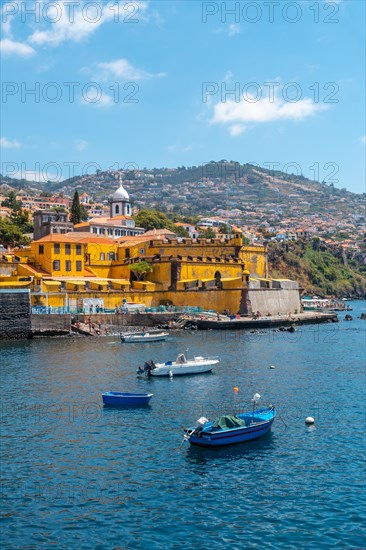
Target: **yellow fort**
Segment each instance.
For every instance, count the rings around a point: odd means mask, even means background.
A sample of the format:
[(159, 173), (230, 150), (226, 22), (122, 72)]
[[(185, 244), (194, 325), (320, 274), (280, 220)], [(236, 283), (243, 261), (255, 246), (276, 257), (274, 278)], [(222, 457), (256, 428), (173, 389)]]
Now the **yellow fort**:
[[(160, 305), (189, 306), (222, 312), (249, 314), (260, 305), (264, 313), (289, 313), (300, 309), (298, 285), (291, 281), (275, 281), (268, 278), (266, 249), (264, 245), (253, 246), (243, 245), (242, 233), (238, 230), (225, 239), (201, 239), (177, 238), (166, 230), (155, 230), (140, 234), (133, 231), (134, 224), (125, 222), (130, 211), (121, 201), (120, 187), (118, 195), (118, 209), (111, 198), (111, 224), (105, 218), (98, 228), (95, 222), (83, 227), (68, 233), (52, 233), (32, 242), (30, 247), (16, 250), (14, 256), (6, 256), (9, 268), (6, 276), (0, 276), (0, 288), (30, 287), (33, 305), (80, 311), (115, 310), (125, 303), (143, 304), (148, 307), (155, 307)], [(116, 222), (113, 218), (120, 215), (121, 210), (124, 215), (123, 225), (126, 235), (115, 235)], [(129, 207), (129, 198), (126, 192), (126, 199)]]

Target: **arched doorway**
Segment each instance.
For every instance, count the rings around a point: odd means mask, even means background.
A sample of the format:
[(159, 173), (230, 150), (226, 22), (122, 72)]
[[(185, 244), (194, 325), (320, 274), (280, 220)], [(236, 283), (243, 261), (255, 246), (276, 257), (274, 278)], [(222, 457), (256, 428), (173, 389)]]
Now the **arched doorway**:
[(221, 275), (220, 271), (216, 271), (214, 276), (215, 280), (215, 285), (218, 289), (222, 289), (221, 276)]

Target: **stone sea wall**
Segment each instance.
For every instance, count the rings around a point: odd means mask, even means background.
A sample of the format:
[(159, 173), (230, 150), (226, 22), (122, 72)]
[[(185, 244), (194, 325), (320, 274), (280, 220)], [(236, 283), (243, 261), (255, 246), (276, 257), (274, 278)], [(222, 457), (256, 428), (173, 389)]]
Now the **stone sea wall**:
[(290, 313), (293, 314), (300, 313), (301, 309), (301, 306), (299, 290), (295, 288), (282, 289), (272, 289), (263, 290), (259, 289), (252, 289), (248, 291), (248, 297), (250, 301), (252, 312), (256, 313), (258, 310), (263, 315), (267, 315), (269, 312), (271, 315), (286, 314)]
[(29, 290), (20, 290), (4, 289), (0, 291), (0, 339), (7, 339), (28, 338), (32, 337), (30, 303), (30, 295)]

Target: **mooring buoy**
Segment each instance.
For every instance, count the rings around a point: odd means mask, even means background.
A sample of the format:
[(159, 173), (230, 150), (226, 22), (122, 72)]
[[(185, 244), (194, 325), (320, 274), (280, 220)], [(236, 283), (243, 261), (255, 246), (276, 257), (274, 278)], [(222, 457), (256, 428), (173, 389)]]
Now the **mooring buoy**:
[(315, 423), (315, 422), (314, 418), (309, 416), (309, 417), (306, 418), (305, 421), (306, 424), (311, 425)]

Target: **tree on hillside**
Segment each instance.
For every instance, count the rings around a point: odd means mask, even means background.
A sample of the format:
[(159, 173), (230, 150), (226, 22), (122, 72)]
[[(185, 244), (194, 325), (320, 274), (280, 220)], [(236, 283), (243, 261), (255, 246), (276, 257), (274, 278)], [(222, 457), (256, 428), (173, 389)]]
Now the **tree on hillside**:
[(199, 233), (198, 238), (207, 239), (211, 239), (216, 237), (216, 233), (210, 228), (207, 228)]
[(161, 212), (157, 210), (152, 210), (144, 209), (139, 212), (134, 218), (137, 226), (145, 228), (146, 230), (159, 229), (167, 229), (178, 235), (178, 236), (187, 237), (190, 235), (188, 233), (183, 227), (175, 226), (174, 222)]
[(136, 225), (144, 228), (148, 231), (154, 229), (161, 229), (166, 228), (167, 224), (169, 224), (169, 220), (163, 213), (156, 210), (142, 209), (135, 217)]
[(28, 245), (30, 242), (29, 238), (24, 236), (21, 230), (18, 226), (11, 222), (10, 218), (0, 218), (0, 244), (7, 246), (13, 247), (23, 245)]
[(33, 231), (33, 227), (32, 223), (29, 218), (29, 213), (25, 210), (21, 209), (18, 211), (13, 211), (10, 216), (10, 220), (12, 224), (13, 224), (19, 228), (21, 232), (25, 233), (29, 233)]
[(227, 234), (231, 233), (227, 224), (225, 223), (221, 224), (220, 223), (219, 232), (221, 234)]
[(16, 195), (15, 191), (10, 191), (7, 198), (3, 201), (2, 200), (1, 206), (9, 208), (15, 212), (21, 210), (22, 203), (16, 199)]
[(10, 224), (18, 228), (23, 233), (29, 233), (33, 231), (33, 227), (32, 223), (29, 218), (29, 214), (27, 210), (22, 209), (22, 203), (16, 199), (16, 195), (15, 191), (11, 191), (6, 199), (2, 202), (2, 206), (12, 209), (10, 215), (7, 219)]
[(77, 190), (76, 190), (74, 194), (71, 208), (70, 213), (70, 220), (73, 224), (77, 224), (81, 222), (82, 221), (87, 221), (88, 217), (88, 214), (86, 208), (80, 202), (79, 194)]
[(149, 273), (153, 271), (153, 268), (151, 264), (145, 261), (141, 261), (130, 265), (129, 266), (130, 271), (134, 274), (137, 280), (139, 281), (143, 280), (145, 276)]

